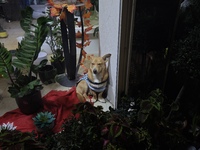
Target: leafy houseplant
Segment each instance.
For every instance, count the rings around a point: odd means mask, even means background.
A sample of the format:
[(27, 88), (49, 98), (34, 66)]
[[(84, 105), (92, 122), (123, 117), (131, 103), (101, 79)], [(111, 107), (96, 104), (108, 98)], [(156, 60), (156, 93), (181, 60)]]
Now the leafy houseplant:
[(127, 96), (122, 97), (122, 102), (116, 110), (110, 109), (110, 111), (104, 112), (100, 106), (96, 107), (89, 103), (80, 103), (76, 105), (76, 109), (74, 111), (74, 117), (66, 119), (63, 125), (63, 131), (52, 136), (51, 143), (48, 144), (50, 149), (58, 148), (59, 149), (97, 149), (101, 150), (103, 149), (107, 150), (114, 149), (153, 149), (157, 150), (164, 149), (187, 149), (191, 144), (199, 148), (200, 131), (198, 130), (200, 125), (200, 117), (198, 113), (191, 118), (184, 117), (182, 111), (181, 113), (180, 105), (173, 102), (172, 103), (168, 100), (160, 89), (157, 89), (150, 92), (147, 96), (138, 98), (136, 100)]
[[(23, 11), (21, 13), (25, 15), (21, 22), (20, 22), (23, 29), (25, 29), (25, 34), (18, 49), (15, 54), (16, 58), (12, 60), (12, 56), (10, 52), (1, 44), (0, 45), (0, 74), (2, 74), (4, 78), (5, 77), (9, 78), (11, 82), (8, 91), (11, 95), (11, 97), (15, 98), (20, 109), (23, 113), (28, 114), (32, 113), (38, 110), (42, 105), (41, 96), (41, 92), (42, 86), (39, 80), (35, 77), (33, 75), (35, 68), (34, 62), (37, 58), (40, 51), (42, 45), (47, 35), (48, 31), (47, 25), (48, 19), (45, 17), (41, 17), (37, 19), (37, 23), (36, 25), (32, 24), (30, 25), (31, 18), (30, 18), (28, 14), (31, 14), (32, 9), (28, 8), (25, 12)], [(34, 99), (30, 100), (27, 96), (31, 96), (32, 94), (35, 96)], [(28, 101), (30, 102), (24, 102), (23, 98), (25, 97)], [(29, 103), (30, 106), (26, 105), (27, 106), (22, 106)], [(35, 28), (32, 31), (31, 27)], [(32, 101), (35, 99), (37, 102)], [(26, 110), (21, 110), (24, 108)]]
[(55, 80), (54, 79), (57, 73), (57, 69), (52, 65), (49, 64), (48, 66), (48, 64), (44, 66), (39, 69), (39, 75), (41, 82), (47, 85), (53, 83), (55, 83)]
[(53, 128), (54, 124), (55, 116), (54, 118), (55, 114), (50, 113), (52, 112), (45, 111), (47, 112), (41, 112), (37, 113), (37, 115), (33, 118), (35, 126), (36, 126), (39, 132), (46, 131)]
[(91, 103), (85, 102), (87, 103), (81, 103), (76, 105), (76, 109), (74, 111), (74, 116), (79, 115), (78, 119), (75, 117), (66, 119), (63, 125), (63, 131), (55, 135), (53, 135), (53, 139), (51, 143), (51, 149), (56, 148), (60, 149), (64, 148), (69, 149), (95, 149), (100, 150), (105, 149), (109, 150), (110, 149), (140, 149), (144, 145), (148, 147), (149, 136), (146, 129), (140, 127), (136, 127), (132, 124), (131, 119), (118, 114), (114, 110), (110, 109), (110, 112), (104, 112), (101, 106), (95, 107)]
[(51, 64), (47, 64), (48, 60), (46, 59), (45, 59), (41, 61), (39, 65), (35, 66), (35, 70), (33, 71), (36, 73), (36, 77), (38, 73), (39, 75), (39, 77), (42, 83), (46, 85), (53, 83), (55, 83), (55, 77), (57, 73), (57, 69), (52, 65)]
[(57, 70), (57, 74), (60, 74), (65, 73), (65, 58), (63, 52), (62, 42), (61, 31), (60, 25), (59, 18), (53, 17), (50, 16), (50, 12), (48, 9), (49, 13), (48, 16), (51, 20), (51, 22), (49, 24), (49, 35), (47, 36), (47, 40), (46, 40), (50, 47), (52, 52), (52, 56), (50, 58), (51, 65), (53, 65)]
[(16, 130), (16, 126), (13, 126), (13, 123), (9, 123), (9, 121), (7, 124), (3, 123), (3, 125), (0, 125), (0, 148), (3, 149), (9, 150), (18, 149), (41, 149), (41, 150), (45, 148), (45, 147), (41, 142), (37, 141), (34, 134), (32, 133), (27, 132), (23, 132)]

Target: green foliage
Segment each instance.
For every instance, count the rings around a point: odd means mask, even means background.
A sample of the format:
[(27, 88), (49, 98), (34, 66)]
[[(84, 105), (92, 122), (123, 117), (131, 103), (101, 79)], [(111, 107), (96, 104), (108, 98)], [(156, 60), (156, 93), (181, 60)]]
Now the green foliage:
[(1, 149), (6, 150), (20, 150), (24, 149), (24, 150), (28, 149), (30, 150), (41, 149), (41, 150), (45, 148), (43, 145), (43, 144), (36, 140), (35, 135), (31, 133), (27, 132), (23, 132), (16, 130), (2, 130), (4, 131), (0, 132), (0, 145)]
[(48, 19), (45, 17), (39, 17), (37, 21), (37, 25), (34, 25), (35, 31), (29, 30), (29, 32), (25, 33), (24, 39), (22, 39), (21, 44), (18, 51), (17, 50), (16, 55), (17, 59), (15, 59), (14, 58), (13, 63), (17, 68), (22, 69), (27, 69), (29, 73), (30, 72), (32, 68), (33, 64), (34, 61), (36, 60), (41, 49), (41, 47), (47, 35), (48, 31), (47, 25)]
[(10, 52), (4, 47), (2, 43), (0, 43), (0, 74), (4, 76), (4, 77), (8, 77), (9, 75), (10, 74), (14, 72), (14, 70), (12, 64), (12, 56)]
[[(161, 90), (159, 89), (154, 90), (156, 91), (152, 91), (147, 99), (139, 99), (140, 103), (140, 109), (138, 113), (138, 121), (142, 123), (146, 122), (149, 118), (150, 118), (150, 121), (152, 121), (152, 119), (158, 120), (156, 119), (161, 119), (162, 113), (162, 109), (161, 105), (162, 105), (164, 101), (164, 97)], [(152, 117), (151, 119), (150, 117)]]
[(21, 10), (21, 15), (23, 19), (21, 20), (20, 21), (20, 25), (25, 32), (29, 32), (31, 26), (30, 26), (32, 22), (32, 19), (33, 9), (30, 7), (25, 8), (27, 9)]
[(64, 61), (65, 57), (63, 55), (62, 38), (61, 32), (60, 21), (59, 19), (55, 17), (51, 17), (50, 12), (50, 10), (48, 10), (47, 9), (49, 17), (48, 15), (49, 20), (51, 20), (49, 24), (49, 33), (47, 37), (47, 45), (48, 43), (50, 47), (53, 55), (51, 56), (51, 60), (52, 62), (57, 61)]
[(96, 107), (87, 102), (78, 104), (73, 112), (75, 117), (65, 120), (63, 127), (63, 131), (53, 136), (54, 142), (51, 148), (66, 149), (98, 149), (100, 150), (105, 149), (109, 149), (112, 147), (115, 149), (132, 149), (144, 145), (148, 147), (148, 143), (149, 139), (148, 132), (142, 128), (138, 127), (134, 127), (130, 119), (121, 115), (117, 113), (113, 110), (107, 111), (109, 112), (104, 112), (100, 106)]
[(42, 89), (43, 88), (40, 82), (40, 80), (36, 79), (37, 80), (30, 81), (30, 78), (27, 76), (22, 75), (18, 77), (14, 85), (10, 86), (8, 89), (8, 91), (11, 95), (11, 97), (16, 98), (22, 97), (26, 95), (30, 94), (34, 91), (37, 91)]
[[(97, 11), (99, 11), (99, 0), (91, 0), (92, 5), (96, 8)], [(93, 9), (94, 9), (94, 8), (93, 7)]]
[(63, 51), (60, 49), (59, 49), (55, 50), (55, 51), (51, 57), (51, 62), (59, 61), (63, 62), (65, 58), (63, 55)]
[(42, 129), (46, 129), (50, 128), (50, 127), (54, 121), (55, 119), (55, 114), (52, 114), (51, 112), (45, 111), (47, 112), (43, 112), (37, 113), (37, 115), (33, 118), (32, 119), (34, 120), (34, 124), (39, 128)]
[(9, 78), (11, 81), (11, 85), (8, 90), (13, 98), (17, 98), (22, 97), (25, 95), (27, 95), (36, 90), (41, 90), (42, 88), (41, 83), (37, 80), (33, 81), (34, 78), (32, 77), (33, 73), (36, 73), (36, 68), (34, 64), (33, 64), (35, 60), (36, 60), (41, 49), (41, 47), (48, 33), (47, 22), (48, 24), (49, 19), (45, 17), (41, 17), (37, 19), (37, 23), (36, 25), (29, 23), (31, 22), (31, 18), (32, 12), (31, 8), (27, 7), (26, 9), (22, 11), (22, 17), (23, 17), (20, 23), (22, 28), (25, 30), (25, 34), (18, 49), (15, 54), (16, 58), (12, 60), (12, 56), (8, 50), (0, 43), (0, 73), (5, 77)]
[(199, 47), (200, 43), (200, 25), (194, 27), (186, 38), (175, 43), (174, 49), (178, 51), (178, 52), (176, 55), (176, 56), (172, 62), (173, 67), (177, 74), (184, 78), (185, 80), (190, 78), (194, 78), (199, 79), (200, 75), (200, 51)]
[(39, 65), (33, 65), (33, 71), (32, 69), (33, 73), (35, 73), (37, 77), (39, 71), (41, 68), (46, 66), (48, 61), (49, 60), (45, 59), (41, 61)]
[[(182, 118), (180, 109), (176, 105), (174, 109), (169, 107), (175, 104), (170, 104), (166, 97), (164, 96), (162, 91), (158, 89), (151, 91), (147, 98), (140, 98), (136, 100), (127, 96), (122, 97), (123, 101), (123, 105), (120, 105), (117, 110), (110, 109), (109, 111), (104, 112), (101, 106), (94, 107), (90, 102), (78, 103), (73, 111), (74, 115), (64, 121), (61, 132), (54, 134), (47, 133), (40, 135), (43, 137), (36, 138), (33, 140), (42, 143), (45, 148), (53, 150), (60, 149), (66, 150), (70, 149), (77, 150), (81, 149), (84, 150), (90, 149), (91, 150), (107, 150), (114, 149), (118, 150), (135, 149), (141, 150), (146, 149), (152, 149), (156, 150), (165, 149), (184, 149), (192, 145), (199, 145), (200, 137), (199, 126), (200, 128), (200, 115), (196, 114), (192, 117), (192, 121), (186, 118)], [(43, 123), (54, 121), (54, 115), (48, 112), (41, 112), (35, 117), (34, 121), (40, 118)], [(6, 136), (3, 141), (8, 141)], [(37, 125), (41, 126), (38, 120)], [(50, 117), (41, 117), (44, 115), (48, 116)], [(145, 115), (145, 118), (140, 116)], [(173, 109), (173, 111), (169, 110)]]

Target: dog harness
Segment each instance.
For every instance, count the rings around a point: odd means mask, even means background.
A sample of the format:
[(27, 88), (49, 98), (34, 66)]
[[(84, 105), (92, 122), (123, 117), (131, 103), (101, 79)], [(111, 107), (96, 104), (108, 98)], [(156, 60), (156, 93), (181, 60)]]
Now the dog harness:
[(80, 81), (85, 80), (89, 88), (88, 90), (87, 90), (89, 93), (89, 89), (90, 89), (96, 93), (97, 95), (97, 101), (98, 99), (98, 94), (105, 91), (106, 90), (106, 86), (108, 85), (104, 84), (107, 82), (107, 78), (106, 80), (99, 83), (93, 82), (89, 79), (87, 74), (86, 74), (82, 76), (77, 83), (77, 85)]

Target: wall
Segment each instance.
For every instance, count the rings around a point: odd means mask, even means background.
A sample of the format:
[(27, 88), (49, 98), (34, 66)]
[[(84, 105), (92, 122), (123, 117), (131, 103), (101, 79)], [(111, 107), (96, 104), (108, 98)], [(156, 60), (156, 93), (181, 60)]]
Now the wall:
[(112, 55), (110, 59), (109, 71), (110, 73), (110, 81), (108, 93), (108, 99), (113, 105), (115, 109), (117, 105), (118, 93), (118, 77), (119, 65), (120, 45), (120, 36), (121, 24), (120, 26), (121, 18), (121, 10), (122, 0), (100, 0), (99, 3), (99, 30), (100, 50), (100, 56), (103, 56), (104, 54), (111, 53)]

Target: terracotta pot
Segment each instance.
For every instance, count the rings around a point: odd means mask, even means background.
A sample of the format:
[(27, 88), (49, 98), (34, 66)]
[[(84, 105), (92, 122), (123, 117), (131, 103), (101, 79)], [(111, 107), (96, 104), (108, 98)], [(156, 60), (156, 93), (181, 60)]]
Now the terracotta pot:
[(27, 115), (35, 113), (41, 109), (42, 107), (43, 109), (43, 105), (41, 91), (35, 91), (35, 92), (20, 98), (16, 98), (16, 102), (21, 112)]

